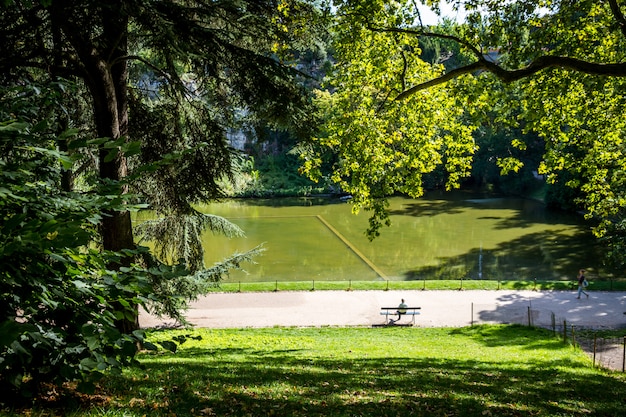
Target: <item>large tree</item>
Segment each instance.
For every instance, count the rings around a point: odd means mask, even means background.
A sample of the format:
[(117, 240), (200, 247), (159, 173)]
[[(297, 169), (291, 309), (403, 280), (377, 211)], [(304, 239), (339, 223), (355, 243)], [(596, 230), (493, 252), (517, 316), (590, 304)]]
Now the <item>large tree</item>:
[[(451, 186), (464, 173), (473, 150), (471, 132), (493, 109), (522, 108), (517, 117), (501, 122), (540, 136), (545, 143), (544, 161), (539, 168), (552, 181), (565, 182), (581, 196), (578, 206), (600, 222), (596, 233), (616, 237), (610, 241), (617, 247), (624, 229), (626, 198), (623, 181), (626, 164), (623, 141), (625, 133), (622, 115), (626, 109), (623, 95), (626, 72), (626, 22), (623, 3), (616, 0), (598, 1), (558, 1), (530, 0), (507, 2), (455, 0), (448, 3), (464, 11), (464, 22), (427, 27), (421, 24), (420, 9), (413, 1), (368, 1), (336, 1), (337, 68), (329, 83), (332, 92), (322, 102), (338, 102), (323, 135), (317, 142), (331, 148), (340, 155), (335, 177), (355, 196), (356, 208), (374, 208), (373, 227), (387, 218), (379, 198), (396, 191), (419, 195), (421, 174), (429, 164), (446, 162), (451, 169)], [(440, 64), (427, 65), (421, 59), (417, 39), (426, 37), (456, 43), (462, 56), (456, 67), (447, 68)], [(429, 125), (429, 120), (440, 116), (446, 113), (442, 121), (431, 125), (448, 132), (406, 132), (412, 124)], [(501, 158), (500, 165), (504, 172), (519, 169), (521, 162), (515, 158)], [(312, 171), (319, 161), (315, 151), (306, 155), (305, 167)], [(527, 147), (521, 137), (510, 140), (510, 146), (520, 149)], [(358, 109), (360, 123), (342, 123)], [(437, 9), (438, 1), (421, 1), (422, 5)], [(372, 161), (387, 160), (373, 171)], [(415, 143), (423, 153), (410, 152)], [(378, 126), (364, 132), (358, 126)], [(354, 109), (340, 103), (359, 103)], [(452, 149), (456, 156), (443, 158)], [(381, 183), (388, 187), (381, 193)]]
[[(0, 297), (0, 385), (6, 395), (9, 384), (25, 393), (45, 382), (84, 379), (130, 363), (143, 336), (137, 329), (138, 305), (181, 320), (185, 302), (205, 289), (207, 284), (250, 257), (239, 253), (208, 269), (203, 264), (199, 234), (206, 228), (225, 233), (240, 232), (219, 217), (197, 213), (192, 204), (220, 197), (219, 181), (231, 174), (232, 151), (225, 140), (228, 129), (236, 128), (238, 119), (257, 120), (303, 133), (309, 100), (300, 85), (301, 77), (289, 60), (297, 41), (314, 33), (303, 22), (314, 22), (315, 10), (297, 1), (186, 1), (115, 1), (1, 1), (0, 5), (0, 118), (0, 222)], [(155, 210), (162, 220), (145, 224), (142, 234), (155, 240), (156, 257), (137, 244), (129, 210), (147, 206)]]
[[(232, 126), (235, 111), (297, 129), (308, 124), (303, 122), (307, 101), (297, 81), (298, 74), (288, 61), (289, 45), (304, 34), (304, 17), (313, 10), (299, 1), (281, 0), (251, 1), (155, 1), (135, 0), (88, 1), (19, 1), (5, 0), (0, 15), (0, 72), (5, 85), (62, 77), (73, 80), (85, 88), (87, 100), (86, 112), (92, 116), (93, 135), (103, 140), (91, 142), (95, 157), (96, 175), (100, 181), (114, 188), (111, 194), (124, 195), (140, 187), (149, 204), (170, 219), (185, 218), (183, 222), (224, 229), (224, 223), (210, 216), (192, 222), (187, 216), (197, 215), (192, 208), (193, 203), (219, 197), (218, 179), (230, 175), (231, 152), (224, 134)], [(99, 224), (101, 249), (119, 252), (136, 247), (130, 211), (109, 210)], [(202, 268), (202, 262), (192, 261), (202, 255), (196, 241), (186, 236), (181, 245), (171, 245), (162, 252), (173, 261), (186, 254), (187, 266), (193, 271)], [(137, 326), (136, 319), (119, 323), (128, 332)], [(118, 267), (128, 265), (132, 260), (121, 258)], [(148, 170), (141, 168), (146, 164), (153, 168)]]

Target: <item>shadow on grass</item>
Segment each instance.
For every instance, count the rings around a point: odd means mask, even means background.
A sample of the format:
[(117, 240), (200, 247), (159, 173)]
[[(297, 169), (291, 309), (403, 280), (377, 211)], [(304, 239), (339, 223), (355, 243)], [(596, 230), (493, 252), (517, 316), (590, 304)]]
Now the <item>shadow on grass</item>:
[[(208, 415), (223, 416), (355, 416), (407, 416), (460, 415), (464, 416), (577, 415), (615, 416), (626, 414), (626, 406), (623, 401), (626, 391), (623, 377), (593, 369), (581, 357), (562, 355), (551, 357), (533, 357), (532, 351), (538, 349), (572, 349), (553, 339), (544, 331), (513, 326), (479, 326), (472, 328), (450, 329), (449, 336), (468, 339), (468, 346), (474, 346), (476, 341), (485, 348), (497, 346), (520, 346), (530, 352), (525, 358), (503, 360), (497, 357), (490, 360), (472, 359), (471, 353), (446, 352), (446, 346), (441, 346), (442, 354), (438, 356), (400, 355), (396, 353), (387, 357), (371, 357), (366, 353), (353, 353), (349, 342), (341, 354), (334, 348), (326, 356), (322, 346), (312, 355), (310, 349), (284, 349), (272, 350), (257, 348), (182, 349), (175, 355), (143, 357), (144, 368), (110, 380), (107, 389), (119, 406), (138, 415), (163, 416), (167, 415), (186, 416)], [(389, 344), (420, 343), (419, 332), (389, 332)]]
[(550, 336), (551, 333), (544, 329), (519, 325), (496, 326), (490, 325), (475, 325), (475, 326), (452, 329), (450, 331), (451, 335), (463, 336), (476, 341), (486, 347), (516, 346), (524, 350), (533, 351), (540, 350), (553, 350), (557, 351), (563, 349), (563, 343), (559, 340)]
[(522, 369), (512, 364), (490, 364), (481, 362), (424, 358), (415, 359), (403, 358), (343, 360), (309, 360), (274, 357), (270, 360), (251, 356), (248, 360), (231, 362), (222, 357), (219, 363), (150, 364), (146, 371), (149, 378), (138, 383), (132, 381), (120, 395), (133, 394), (133, 398), (143, 398), (144, 411), (153, 413), (160, 408), (176, 410), (176, 416), (193, 415), (204, 409), (207, 414), (224, 416), (265, 415), (323, 415), (344, 416), (451, 415), (482, 416), (486, 410), (499, 416), (518, 415), (524, 410), (537, 415), (555, 415), (579, 409), (581, 403), (595, 415), (622, 415), (626, 409), (619, 398), (605, 399), (605, 390), (626, 394), (623, 384), (611, 378), (598, 375), (590, 376), (568, 370), (580, 364), (568, 361), (537, 361)]

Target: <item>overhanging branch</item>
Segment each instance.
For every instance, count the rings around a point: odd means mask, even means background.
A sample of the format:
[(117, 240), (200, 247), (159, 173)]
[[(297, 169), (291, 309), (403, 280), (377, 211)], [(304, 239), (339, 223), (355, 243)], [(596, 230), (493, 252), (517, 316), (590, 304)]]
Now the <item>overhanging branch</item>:
[[(523, 68), (510, 70), (502, 67), (496, 63), (486, 59), (482, 51), (470, 42), (457, 36), (426, 31), (418, 29), (398, 28), (381, 28), (368, 25), (368, 29), (377, 32), (401, 33), (411, 35), (451, 40), (468, 49), (478, 59), (474, 63), (457, 68), (430, 80), (408, 88), (399, 94), (395, 100), (402, 100), (418, 92), (449, 81), (460, 76), (478, 71), (485, 71), (494, 74), (497, 78), (506, 83), (514, 82), (533, 75), (540, 71), (550, 68), (561, 68), (592, 75), (615, 77), (626, 77), (626, 62), (616, 63), (604, 63), (590, 62), (575, 58), (564, 56), (547, 55), (538, 57)], [(626, 20), (616, 0), (609, 0), (612, 12), (622, 31), (626, 37)]]
[(609, 4), (612, 12), (618, 24), (623, 35), (626, 36), (626, 19), (623, 14), (621, 9), (617, 2), (617, 0), (609, 0)]
[(394, 100), (403, 100), (419, 91), (427, 89), (437, 85), (445, 83), (464, 74), (471, 73), (483, 69), (483, 66), (481, 62), (477, 62), (472, 64), (455, 69), (438, 77), (423, 83), (418, 84), (404, 91), (397, 96)]
[(421, 36), (449, 40), (453, 41), (463, 46), (469, 50), (475, 55), (480, 57), (482, 54), (480, 50), (475, 47), (472, 43), (457, 36), (452, 35), (433, 32), (426, 31), (419, 29), (391, 28), (384, 28), (374, 27), (368, 24), (367, 28), (374, 32), (378, 32), (399, 33), (417, 36)]
[(508, 70), (498, 65), (483, 58), (472, 64), (455, 69), (441, 76), (423, 83), (418, 84), (404, 91), (397, 96), (395, 100), (403, 100), (419, 91), (447, 82), (462, 75), (481, 70), (490, 72), (502, 81), (508, 83), (520, 80), (548, 68), (562, 68), (593, 75), (616, 77), (622, 77), (626, 76), (626, 63), (613, 63), (609, 64), (589, 62), (574, 58), (568, 57), (547, 55), (539, 57), (523, 68), (515, 70)]

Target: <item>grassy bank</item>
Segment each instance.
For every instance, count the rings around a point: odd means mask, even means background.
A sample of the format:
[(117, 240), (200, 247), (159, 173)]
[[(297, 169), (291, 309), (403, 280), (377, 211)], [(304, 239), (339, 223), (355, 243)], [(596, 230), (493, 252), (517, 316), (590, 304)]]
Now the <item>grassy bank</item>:
[[(415, 328), (290, 328), (172, 331), (153, 333), (152, 340), (167, 340), (184, 334), (189, 338), (174, 352), (143, 353), (140, 358), (143, 367), (127, 371), (122, 375), (106, 377), (98, 396), (88, 398), (80, 411), (65, 409), (57, 415), (130, 417), (139, 416), (443, 416), (574, 416), (583, 415), (606, 416), (626, 415), (626, 376), (596, 368), (582, 351), (564, 343), (545, 330), (516, 326), (477, 326), (457, 329)], [(28, 410), (30, 416), (54, 416), (49, 410)]]
[[(217, 292), (252, 292), (285, 291), (346, 290), (468, 290), (536, 290), (547, 291), (572, 290), (576, 288), (576, 284), (572, 281), (548, 281), (544, 280), (530, 281), (462, 280), (426, 280), (404, 281), (384, 281), (296, 281), (290, 282), (286, 281), (264, 282), (224, 282), (211, 290)], [(626, 280), (596, 280), (590, 282), (589, 290), (596, 291), (626, 291)]]

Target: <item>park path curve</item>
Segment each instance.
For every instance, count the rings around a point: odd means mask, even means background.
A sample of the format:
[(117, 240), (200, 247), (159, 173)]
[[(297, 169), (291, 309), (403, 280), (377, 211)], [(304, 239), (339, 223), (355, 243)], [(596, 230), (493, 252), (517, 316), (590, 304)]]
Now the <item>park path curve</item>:
[[(234, 328), (287, 326), (308, 327), (331, 326), (372, 326), (384, 323), (384, 316), (380, 316), (380, 308), (397, 306), (403, 298), (410, 307), (421, 307), (421, 315), (416, 317), (416, 325), (424, 327), (461, 327), (477, 323), (515, 323), (526, 324), (531, 319), (534, 325), (547, 326), (552, 322), (587, 328), (626, 328), (626, 292), (590, 292), (589, 298), (577, 299), (574, 291), (533, 291), (481, 290), (449, 291), (394, 290), (390, 291), (290, 291), (239, 293), (213, 293), (202, 297), (191, 305), (186, 317), (194, 326), (209, 328)], [(143, 328), (176, 326), (171, 320), (163, 320), (142, 312), (140, 316), (140, 324)], [(401, 323), (410, 321), (409, 317), (401, 319)]]

